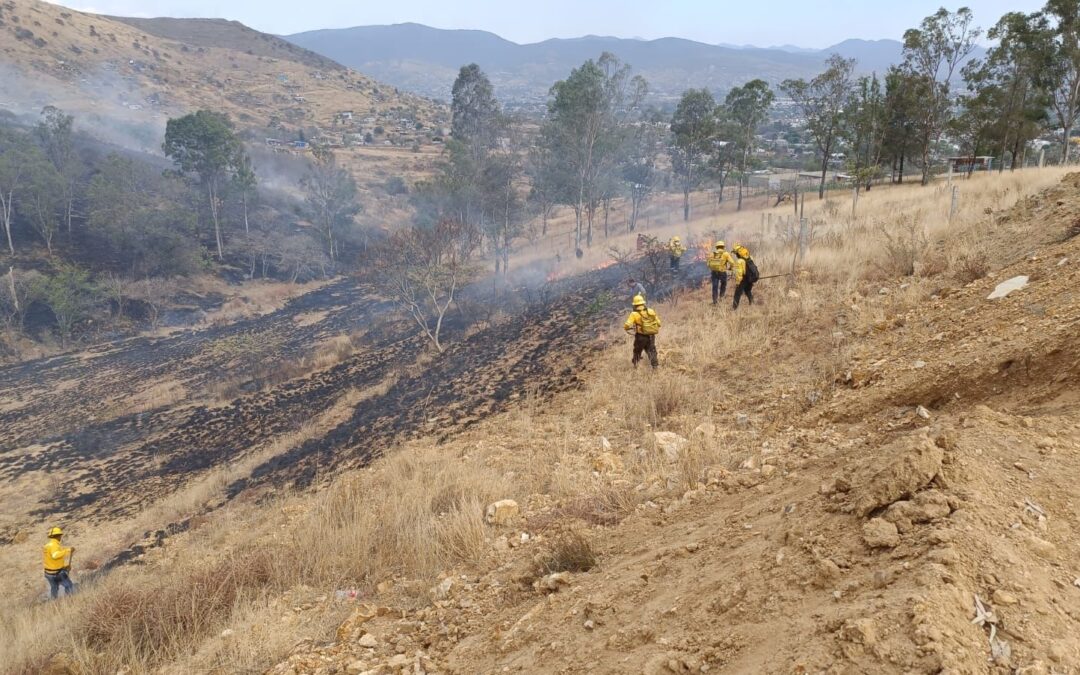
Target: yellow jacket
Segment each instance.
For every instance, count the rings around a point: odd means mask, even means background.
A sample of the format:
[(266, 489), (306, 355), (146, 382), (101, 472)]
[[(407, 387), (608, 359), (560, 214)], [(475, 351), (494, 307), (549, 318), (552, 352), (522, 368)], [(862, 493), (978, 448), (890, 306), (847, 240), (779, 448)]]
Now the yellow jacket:
[(60, 541), (55, 538), (50, 538), (44, 547), (43, 552), (44, 568), (46, 572), (58, 572), (71, 566), (68, 558), (73, 550), (68, 547), (63, 547)]
[(735, 264), (733, 259), (730, 253), (726, 251), (722, 251), (718, 254), (714, 253), (707, 258), (707, 264), (710, 270), (714, 272), (726, 272), (731, 270)]
[(652, 308), (646, 308), (642, 310), (634, 310), (629, 316), (623, 326), (624, 330), (628, 331), (634, 329), (636, 334), (647, 335), (655, 335), (659, 332), (661, 323), (657, 314)]
[(734, 263), (735, 280), (736, 284), (740, 283), (745, 275), (746, 267), (746, 260), (740, 257), (736, 257)]
[(672, 257), (680, 257), (687, 251), (681, 242), (682, 241), (673, 241), (675, 240), (669, 242), (668, 248)]

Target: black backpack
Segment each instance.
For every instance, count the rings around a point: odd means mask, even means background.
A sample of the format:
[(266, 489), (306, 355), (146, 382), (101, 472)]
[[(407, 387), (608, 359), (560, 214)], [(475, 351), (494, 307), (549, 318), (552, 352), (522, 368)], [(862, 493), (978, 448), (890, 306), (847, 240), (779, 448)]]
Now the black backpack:
[(752, 258), (746, 258), (746, 266), (745, 275), (747, 280), (752, 284), (757, 282), (760, 277), (760, 273), (756, 264)]

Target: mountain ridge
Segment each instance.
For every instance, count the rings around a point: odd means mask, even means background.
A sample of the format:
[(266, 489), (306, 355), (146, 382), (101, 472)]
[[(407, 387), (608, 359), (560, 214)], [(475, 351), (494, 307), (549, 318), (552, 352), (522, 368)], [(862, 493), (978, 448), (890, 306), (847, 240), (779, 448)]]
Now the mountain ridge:
[(665, 37), (648, 40), (589, 35), (572, 38), (554, 38), (532, 43), (517, 43), (488, 31), (472, 29), (440, 29), (413, 22), (409, 23), (315, 30), (281, 37), (286, 40), (413, 93), (446, 100), (459, 66), (473, 61), (485, 69), (507, 102), (537, 104), (544, 100), (552, 83), (566, 76), (570, 69), (606, 50), (614, 53), (648, 79), (655, 97), (672, 100), (688, 87), (708, 87), (720, 95), (732, 87), (759, 77), (775, 85), (787, 78), (814, 76), (823, 69), (825, 60), (833, 53), (856, 59), (860, 73), (881, 72), (901, 61), (902, 43), (894, 39), (848, 39), (821, 50), (793, 46), (763, 47), (711, 44), (679, 37)]

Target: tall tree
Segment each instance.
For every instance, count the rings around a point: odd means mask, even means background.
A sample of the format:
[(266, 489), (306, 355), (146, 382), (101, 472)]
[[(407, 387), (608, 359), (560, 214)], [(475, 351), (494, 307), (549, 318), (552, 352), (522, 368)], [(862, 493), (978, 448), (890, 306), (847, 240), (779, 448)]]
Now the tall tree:
[(249, 216), (251, 207), (258, 195), (258, 178), (250, 158), (246, 154), (241, 157), (233, 179), (233, 187), (240, 197), (245, 234), (250, 234), (250, 221)]
[(919, 125), (919, 107), (927, 89), (927, 83), (919, 76), (903, 68), (893, 66), (887, 71), (885, 81), (885, 105), (886, 127), (883, 142), (883, 153), (889, 160), (892, 169), (893, 181), (899, 183), (903, 182), (906, 161), (915, 153), (919, 152), (920, 147), (917, 141)]
[[(575, 211), (575, 243), (579, 245), (583, 238), (592, 245), (592, 218), (597, 195), (598, 180), (603, 170), (614, 170), (625, 139), (624, 132), (631, 111), (635, 110), (648, 88), (641, 76), (630, 77), (630, 69), (610, 53), (603, 53), (598, 61), (589, 60), (578, 68), (573, 69), (567, 79), (555, 83), (551, 90), (547, 116), (541, 129), (541, 140), (561, 161), (565, 171), (572, 176), (573, 190), (561, 196)], [(588, 220), (588, 232), (583, 231), (586, 216)]]
[(1046, 58), (1043, 65), (1044, 85), (1051, 93), (1053, 110), (1063, 134), (1061, 152), (1061, 162), (1067, 164), (1072, 133), (1080, 113), (1080, 5), (1074, 0), (1048, 0), (1041, 14), (1049, 24), (1046, 28)]
[(885, 137), (888, 126), (888, 120), (884, 93), (877, 75), (859, 77), (846, 108), (846, 133), (850, 150), (849, 162), (854, 178), (857, 194), (863, 185), (869, 191), (873, 179), (880, 173), (880, 160)]
[(768, 111), (775, 99), (775, 95), (764, 80), (755, 79), (740, 87), (733, 88), (725, 98), (725, 106), (737, 132), (738, 143), (741, 149), (739, 167), (741, 177), (737, 209), (741, 210), (743, 190), (747, 180), (750, 159), (753, 155), (757, 130), (768, 118)]
[(23, 190), (31, 178), (29, 169), (33, 162), (34, 148), (25, 135), (11, 129), (0, 128), (0, 222), (3, 226), (10, 255), (15, 256), (12, 232), (14, 221), (16, 202), (21, 198)]
[(222, 194), (244, 163), (245, 151), (227, 115), (207, 110), (201, 110), (180, 118), (170, 119), (167, 124), (163, 150), (175, 163), (182, 174), (195, 177), (207, 200), (214, 231), (218, 260), (224, 259), (221, 216)]
[(973, 145), (990, 144), (989, 151), (999, 158), (999, 169), (1004, 170), (1007, 156), (1013, 169), (1022, 162), (1027, 143), (1037, 137), (1052, 101), (1043, 87), (1043, 76), (1049, 44), (1042, 16), (1013, 12), (1006, 14), (987, 34), (995, 43), (983, 61), (971, 61), (962, 70), (969, 91), (961, 98), (965, 116), (972, 119), (962, 121), (961, 128), (966, 129)]
[(684, 221), (690, 220), (690, 194), (702, 176), (705, 159), (712, 148), (716, 135), (717, 127), (715, 113), (716, 103), (711, 93), (706, 89), (690, 89), (683, 93), (671, 119), (671, 130), (673, 138), (672, 159), (674, 173), (680, 178), (683, 195)]
[(740, 136), (739, 127), (725, 104), (721, 104), (716, 108), (717, 130), (717, 139), (714, 143), (709, 158), (709, 169), (712, 176), (716, 178), (718, 202), (724, 202), (724, 193), (728, 178), (738, 173), (737, 167), (742, 154), (740, 146), (737, 140)]
[(73, 137), (74, 117), (53, 106), (47, 106), (41, 111), (42, 119), (35, 129), (40, 144), (60, 179), (58, 186), (59, 192), (58, 197), (63, 205), (63, 218), (69, 237), (72, 232), (72, 223), (74, 216), (74, 206), (82, 176), (82, 169), (74, 147)]
[(451, 119), (451, 131), (454, 139), (467, 144), (479, 152), (492, 148), (496, 144), (501, 118), (501, 111), (490, 80), (476, 63), (462, 66), (452, 88)]
[(848, 101), (853, 85), (854, 59), (845, 59), (834, 53), (828, 60), (826, 70), (808, 82), (802, 79), (784, 81), (781, 85), (781, 90), (792, 99), (806, 119), (809, 132), (814, 139), (822, 158), (819, 198), (823, 198), (829, 162), (836, 142), (841, 131), (844, 106)]
[(662, 141), (661, 130), (667, 126), (666, 121), (657, 112), (635, 127), (626, 146), (626, 153), (623, 164), (622, 177), (631, 200), (631, 211), (628, 221), (628, 231), (633, 232), (636, 228), (643, 206), (653, 192), (657, 178), (657, 166), (658, 148)]
[(919, 28), (908, 29), (904, 35), (904, 67), (922, 78), (928, 85), (927, 95), (921, 102), (920, 124), (921, 128), (922, 182), (925, 186), (929, 182), (931, 166), (931, 149), (940, 139), (941, 135), (951, 116), (952, 104), (950, 87), (954, 76), (963, 62), (972, 52), (982, 31), (972, 25), (973, 13), (966, 7), (962, 7), (955, 12), (950, 12), (944, 8), (925, 18)]
[(361, 210), (357, 198), (357, 186), (355, 181), (347, 170), (339, 166), (333, 153), (324, 148), (316, 148), (313, 154), (313, 160), (308, 175), (301, 179), (301, 186), (306, 196), (306, 204), (309, 216), (316, 225), (326, 241), (327, 254), (332, 264), (336, 261), (339, 253), (340, 231), (353, 221), (354, 216)]
[(26, 167), (29, 174), (25, 198), (21, 202), (20, 209), (43, 240), (51, 256), (53, 252), (53, 240), (67, 205), (67, 200), (63, 178), (50, 162), (35, 151), (30, 156), (30, 164)]

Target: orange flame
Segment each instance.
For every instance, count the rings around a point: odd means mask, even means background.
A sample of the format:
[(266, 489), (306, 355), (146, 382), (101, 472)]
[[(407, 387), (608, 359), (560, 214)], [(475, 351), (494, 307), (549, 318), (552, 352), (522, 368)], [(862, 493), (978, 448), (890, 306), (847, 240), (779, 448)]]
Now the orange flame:
[(703, 241), (698, 243), (695, 249), (694, 262), (703, 262), (707, 260), (710, 254), (712, 246), (709, 241)]

